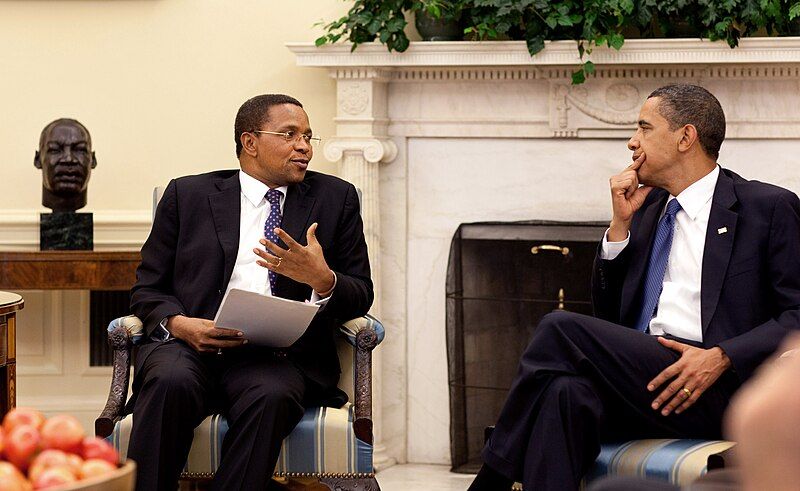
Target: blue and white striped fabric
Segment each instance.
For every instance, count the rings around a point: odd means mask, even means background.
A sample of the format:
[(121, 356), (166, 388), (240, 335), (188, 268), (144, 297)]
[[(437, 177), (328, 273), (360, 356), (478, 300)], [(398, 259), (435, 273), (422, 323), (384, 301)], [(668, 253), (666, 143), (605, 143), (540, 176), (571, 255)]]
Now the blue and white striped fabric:
[[(282, 444), (280, 456), (274, 471), (276, 475), (296, 474), (300, 473), (314, 475), (372, 473), (372, 446), (356, 438), (353, 432), (352, 423), (354, 415), (353, 406), (347, 404), (342, 409), (322, 407), (308, 409), (300, 422)], [(189, 475), (211, 475), (218, 469), (220, 463), (222, 443), (228, 428), (227, 422), (221, 415), (212, 415), (196, 428), (189, 456), (183, 472)], [(120, 453), (122, 460), (126, 457), (132, 420), (130, 415), (117, 424), (110, 440)]]
[(707, 472), (707, 461), (709, 455), (721, 452), (733, 446), (733, 442), (717, 440), (683, 439), (646, 439), (631, 441), (619, 444), (606, 444), (602, 445), (600, 454), (596, 460), (594, 469), (585, 478), (586, 483), (607, 475), (639, 476), (652, 480), (667, 482), (680, 486), (687, 485)]

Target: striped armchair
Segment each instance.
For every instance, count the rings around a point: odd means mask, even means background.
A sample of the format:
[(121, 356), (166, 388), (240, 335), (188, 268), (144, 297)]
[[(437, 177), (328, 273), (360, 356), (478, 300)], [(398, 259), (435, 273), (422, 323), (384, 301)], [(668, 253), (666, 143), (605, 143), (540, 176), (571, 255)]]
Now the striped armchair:
[[(684, 439), (643, 439), (614, 444), (603, 444), (592, 471), (584, 478), (586, 483), (608, 475), (637, 476), (650, 480), (666, 482), (679, 486), (686, 486), (709, 470), (709, 460), (713, 459), (734, 446), (734, 442), (718, 440)], [(717, 464), (718, 468), (725, 464)]]
[[(372, 463), (371, 376), (371, 352), (384, 338), (384, 328), (376, 318), (367, 316), (346, 322), (340, 329), (337, 344), (342, 371), (339, 387), (347, 393), (351, 402), (341, 408), (315, 407), (307, 409), (301, 421), (284, 441), (274, 475), (279, 478), (297, 478), (317, 480), (331, 489), (368, 491), (379, 490)], [(94, 426), (98, 436), (110, 439), (124, 460), (126, 455), (133, 416), (122, 414), (129, 386), (131, 349), (142, 337), (142, 322), (132, 315), (113, 320), (108, 328), (109, 342), (114, 350), (113, 377), (107, 404)], [(195, 431), (191, 450), (181, 478), (194, 481), (211, 479), (219, 465), (222, 442), (228, 427), (224, 418), (219, 414), (209, 416)]]

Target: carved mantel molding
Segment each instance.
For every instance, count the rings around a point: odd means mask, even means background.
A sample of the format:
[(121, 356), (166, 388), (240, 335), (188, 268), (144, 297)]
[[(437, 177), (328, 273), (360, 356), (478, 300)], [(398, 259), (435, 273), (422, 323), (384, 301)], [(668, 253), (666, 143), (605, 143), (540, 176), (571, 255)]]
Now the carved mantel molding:
[[(317, 47), (312, 43), (288, 43), (287, 47), (296, 54), (298, 66), (339, 68), (346, 67), (375, 68), (443, 67), (571, 66), (580, 62), (575, 41), (547, 41), (545, 49), (534, 57), (529, 55), (524, 41), (500, 41), (478, 42), (456, 41), (452, 42), (413, 42), (405, 53), (391, 53), (380, 43), (364, 43), (352, 52), (349, 43)], [(595, 49), (589, 58), (597, 65), (660, 65), (783, 64), (800, 62), (800, 37), (785, 37), (781, 38), (741, 38), (739, 47), (731, 49), (725, 43), (696, 39), (627, 39), (622, 49), (618, 51), (604, 47)]]

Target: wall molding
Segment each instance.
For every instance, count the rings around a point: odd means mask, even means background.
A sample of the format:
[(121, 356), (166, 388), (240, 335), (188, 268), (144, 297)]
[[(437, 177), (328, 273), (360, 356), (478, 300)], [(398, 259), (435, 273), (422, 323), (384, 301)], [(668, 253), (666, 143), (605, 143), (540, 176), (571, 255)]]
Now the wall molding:
[[(129, 249), (136, 250), (140, 249), (150, 230), (152, 219), (152, 212), (148, 210), (104, 210), (94, 212), (94, 244), (96, 250), (106, 250), (110, 249), (121, 250)], [(48, 211), (43, 209), (6, 209), (0, 211), (0, 250), (38, 250), (39, 244), (39, 214)]]

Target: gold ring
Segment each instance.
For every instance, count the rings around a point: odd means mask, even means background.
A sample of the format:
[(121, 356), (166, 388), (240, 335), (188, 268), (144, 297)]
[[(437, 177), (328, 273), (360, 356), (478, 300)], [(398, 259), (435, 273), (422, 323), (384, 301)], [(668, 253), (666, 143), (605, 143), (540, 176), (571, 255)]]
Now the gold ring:
[(281, 265), (282, 258), (280, 257), (278, 257), (276, 264), (275, 262), (275, 267), (277, 267)]
[(691, 397), (692, 393), (693, 392), (689, 389), (685, 387), (681, 390), (688, 396), (686, 397)]

